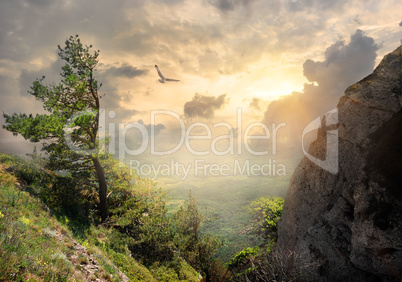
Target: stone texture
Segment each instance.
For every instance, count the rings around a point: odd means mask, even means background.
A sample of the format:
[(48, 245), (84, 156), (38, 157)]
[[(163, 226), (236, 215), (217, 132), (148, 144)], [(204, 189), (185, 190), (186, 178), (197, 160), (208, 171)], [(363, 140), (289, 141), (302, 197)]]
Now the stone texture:
[[(279, 224), (278, 251), (290, 250), (303, 255), (307, 261), (314, 262), (316, 266), (314, 280), (329, 281), (401, 281), (402, 260), (402, 111), (402, 63), (401, 46), (385, 57), (372, 74), (347, 89), (338, 104), (338, 114), (339, 122), (337, 126), (339, 137), (339, 171), (336, 175), (326, 171), (317, 166), (305, 157), (298, 166), (292, 178), (286, 198), (283, 215)], [(317, 139), (310, 145), (309, 154), (324, 160), (326, 152), (326, 130), (334, 130), (334, 126), (327, 129), (323, 118), (322, 127), (318, 130)], [(306, 261), (295, 261), (290, 267), (302, 267)]]

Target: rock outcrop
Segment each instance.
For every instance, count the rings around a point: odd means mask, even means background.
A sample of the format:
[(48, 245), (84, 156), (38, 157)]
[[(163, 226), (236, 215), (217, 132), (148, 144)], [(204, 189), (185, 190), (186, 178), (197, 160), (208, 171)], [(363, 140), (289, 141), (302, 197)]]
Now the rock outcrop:
[(348, 88), (338, 104), (338, 124), (325, 128), (324, 117), (316, 139), (310, 146), (309, 153), (318, 158), (324, 159), (326, 155), (327, 130), (338, 130), (338, 150), (339, 172), (334, 174), (322, 169), (305, 157), (298, 166), (292, 178), (286, 199), (283, 214), (279, 226), (278, 251), (289, 250), (304, 258), (296, 260), (289, 267), (300, 268), (314, 261), (315, 266), (308, 280), (329, 281), (401, 281), (402, 263), (402, 74), (401, 46), (386, 56), (372, 74)]

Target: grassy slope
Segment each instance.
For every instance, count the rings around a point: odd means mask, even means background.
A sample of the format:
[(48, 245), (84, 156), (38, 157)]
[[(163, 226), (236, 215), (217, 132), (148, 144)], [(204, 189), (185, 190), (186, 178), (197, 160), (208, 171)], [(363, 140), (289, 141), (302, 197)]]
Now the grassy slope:
[[(152, 272), (126, 254), (117, 253), (104, 247), (101, 242), (108, 236), (109, 231), (101, 227), (90, 226), (90, 235), (84, 239), (74, 238), (73, 234), (68, 227), (68, 220), (64, 219), (63, 223), (57, 220), (39, 199), (29, 194), (23, 182), (18, 180), (9, 170), (9, 165), (16, 159), (0, 153), (0, 280), (29, 281), (86, 281), (98, 279), (102, 281), (178, 281), (173, 270), (162, 268), (153, 268)], [(182, 271), (186, 281), (198, 281), (198, 274), (189, 266), (183, 262)]]

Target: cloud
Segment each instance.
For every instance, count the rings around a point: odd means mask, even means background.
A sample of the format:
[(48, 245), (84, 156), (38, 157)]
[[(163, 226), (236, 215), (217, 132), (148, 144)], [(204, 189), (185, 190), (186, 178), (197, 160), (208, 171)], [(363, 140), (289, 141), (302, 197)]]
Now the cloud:
[(235, 6), (235, 4), (233, 0), (218, 0), (214, 1), (210, 1), (211, 4), (217, 8), (222, 11), (227, 11), (234, 10)]
[(278, 100), (271, 103), (268, 107), (264, 115), (264, 121), (266, 124), (286, 122), (286, 127), (281, 130), (280, 138), (284, 141), (300, 143), (301, 133), (304, 127), (315, 118), (321, 116), (326, 112), (336, 107), (337, 103), (347, 87), (363, 78), (372, 72), (374, 67), (376, 56), (376, 52), (379, 48), (372, 38), (365, 35), (361, 30), (357, 30), (351, 37), (348, 45), (343, 41), (338, 41), (326, 49), (325, 54), (325, 59), (322, 61), (306, 60), (303, 66), (305, 76), (311, 83), (304, 84), (303, 93), (295, 92)]
[(319, 11), (332, 10), (337, 9), (341, 9), (343, 5), (348, 2), (345, 0), (336, 0), (338, 1), (330, 0), (326, 1), (314, 0), (298, 0), (294, 1), (288, 1), (287, 5), (290, 10), (293, 11), (304, 11), (308, 10), (315, 9)]
[(117, 67), (113, 66), (108, 68), (104, 70), (106, 76), (111, 77), (119, 77), (132, 78), (140, 76), (145, 74), (149, 71), (147, 70), (139, 69), (135, 67), (126, 64), (122, 64), (124, 65)]
[(232, 11), (236, 9), (236, 8), (240, 6), (244, 7), (248, 7), (256, 0), (210, 0), (209, 3), (223, 12)]
[[(125, 120), (139, 119), (141, 115), (134, 116), (133, 108), (148, 111), (153, 107), (177, 108), (177, 104), (182, 105), (192, 98), (185, 98), (184, 93), (213, 91), (220, 93), (230, 92), (234, 99), (243, 97), (243, 85), (252, 83), (262, 78), (256, 75), (257, 69), (281, 66), (298, 66), (308, 57), (321, 51), (325, 43), (340, 35), (348, 34), (357, 25), (353, 21), (357, 13), (362, 22), (381, 27), (387, 22), (399, 23), (398, 1), (380, 2), (363, 10), (364, 1), (321, 1), (317, 0), (275, 1), (267, 5), (267, 1), (251, 0), (207, 0), (199, 1), (167, 0), (137, 1), (123, 0), (116, 6), (113, 2), (104, 0), (68, 1), (61, 3), (48, 0), (0, 1), (0, 74), (5, 79), (0, 79), (0, 111), (13, 112), (36, 112), (42, 110), (42, 105), (26, 92), (36, 78), (46, 74), (45, 84), (59, 83), (60, 61), (57, 55), (57, 44), (62, 45), (70, 35), (79, 34), (83, 43), (92, 45), (100, 51), (100, 60), (104, 65), (100, 65), (96, 77), (103, 85), (100, 91), (107, 94), (101, 101), (102, 106), (118, 113), (117, 119)], [(336, 104), (337, 98), (343, 92), (341, 80), (345, 77), (361, 78), (359, 70), (354, 77), (354, 65), (346, 75), (336, 70), (343, 64), (337, 58), (306, 62), (306, 75), (318, 85), (307, 85), (295, 108), (309, 108), (303, 104), (319, 104), (308, 102), (308, 97), (314, 100), (321, 96), (325, 105)], [(193, 80), (187, 85), (182, 84), (180, 89), (159, 89), (153, 71), (146, 72), (147, 66), (159, 62), (168, 66), (175, 73), (179, 73), (184, 81)], [(189, 116), (207, 117), (218, 113), (219, 109), (200, 104), (201, 99), (189, 102), (185, 109)], [(367, 30), (370, 35), (390, 46), (400, 40), (395, 31), (386, 29), (379, 31)], [(222, 86), (221, 82), (230, 76), (238, 76), (232, 85)], [(333, 76), (342, 75), (338, 81), (319, 76), (321, 71)], [(337, 55), (349, 45), (344, 42), (331, 52)], [(332, 92), (327, 101), (322, 92), (328, 90), (331, 85)], [(166, 99), (168, 91), (174, 91), (172, 99)], [(369, 68), (356, 58), (363, 69)], [(265, 104), (253, 105), (265, 110)], [(281, 107), (273, 106), (277, 113)], [(320, 63), (328, 63), (330, 67)]]
[(155, 125), (149, 124), (145, 124), (141, 118), (139, 121), (138, 119), (138, 123), (144, 125), (147, 130), (147, 131), (150, 135), (151, 131), (151, 128), (153, 125), (155, 133), (157, 136), (161, 130), (166, 129), (166, 126), (164, 124), (160, 123), (159, 123)]
[(133, 115), (146, 114), (147, 112), (146, 111), (142, 111), (133, 109), (133, 111), (132, 109)]
[(338, 90), (353, 83), (362, 78), (362, 76), (367, 75), (369, 71), (373, 69), (376, 56), (376, 52), (380, 47), (375, 43), (373, 38), (365, 36), (361, 30), (357, 30), (351, 37), (349, 44), (346, 46), (344, 41), (339, 41), (329, 47), (325, 52), (325, 60), (321, 62), (317, 62), (312, 60), (306, 60), (303, 66), (305, 77), (311, 82), (316, 82), (323, 87), (329, 89), (329, 87), (335, 88)]
[[(20, 92), (22, 96), (28, 95), (27, 91), (28, 92), (36, 79), (39, 79), (45, 76), (45, 78), (43, 81), (44, 84), (47, 85), (59, 84), (62, 78), (60, 74), (62, 72), (62, 68), (65, 62), (58, 57), (55, 61), (49, 63), (49, 65), (43, 66), (39, 69), (27, 69), (23, 68), (20, 72), (19, 78), (18, 78), (20, 86)], [(54, 54), (56, 54), (56, 50), (54, 50)]]
[[(69, 1), (61, 5), (53, 1), (29, 1), (18, 0), (14, 1), (2, 1), (0, 4), (0, 24), (2, 28), (0, 32), (0, 57), (10, 59), (17, 62), (26, 62), (35, 57), (46, 57), (48, 52), (64, 41), (70, 35), (78, 32), (85, 43), (88, 38), (96, 38), (92, 43), (97, 46), (98, 41), (106, 40), (106, 42), (111, 42), (114, 37), (117, 30), (128, 25), (127, 18), (122, 16), (127, 7), (128, 1), (122, 1), (121, 5), (115, 5), (106, 1), (98, 1), (90, 0), (85, 2)], [(105, 24), (106, 17), (113, 24)]]
[(400, 27), (402, 27), (402, 20), (399, 24)]
[(258, 98), (253, 98), (249, 105), (249, 107), (257, 111), (261, 111), (261, 104), (262, 100)]
[(197, 93), (196, 93), (191, 101), (185, 103), (184, 108), (184, 112), (185, 116), (190, 118), (194, 117), (198, 117), (209, 118), (214, 117), (215, 111), (221, 109), (228, 101), (225, 93), (217, 97), (211, 96), (207, 96)]

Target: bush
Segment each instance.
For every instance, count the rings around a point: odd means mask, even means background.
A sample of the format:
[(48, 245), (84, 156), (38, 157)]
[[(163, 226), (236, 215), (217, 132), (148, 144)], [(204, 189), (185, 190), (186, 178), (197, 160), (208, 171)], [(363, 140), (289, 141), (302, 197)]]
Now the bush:
[(145, 266), (141, 265), (132, 258), (123, 254), (118, 253), (111, 251), (111, 254), (113, 262), (117, 267), (124, 272), (131, 281), (156, 281), (153, 277), (151, 273)]
[(238, 279), (243, 276), (246, 276), (255, 271), (255, 262), (257, 258), (260, 253), (260, 249), (258, 247), (252, 248), (249, 247), (236, 254), (229, 262), (227, 266), (229, 271), (231, 271), (234, 277)]

